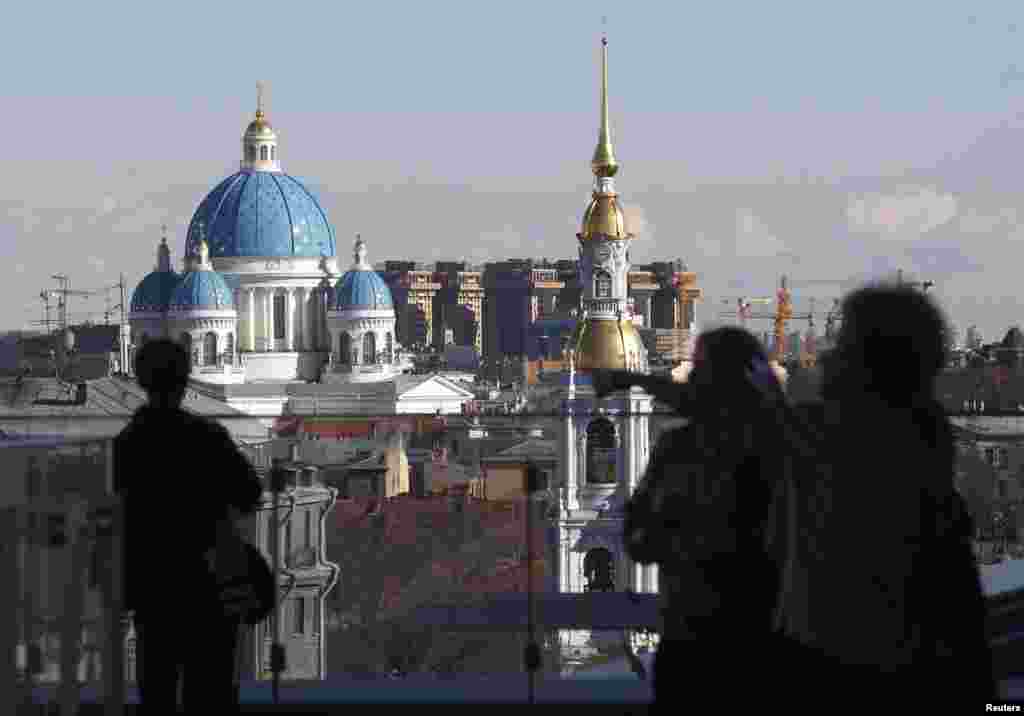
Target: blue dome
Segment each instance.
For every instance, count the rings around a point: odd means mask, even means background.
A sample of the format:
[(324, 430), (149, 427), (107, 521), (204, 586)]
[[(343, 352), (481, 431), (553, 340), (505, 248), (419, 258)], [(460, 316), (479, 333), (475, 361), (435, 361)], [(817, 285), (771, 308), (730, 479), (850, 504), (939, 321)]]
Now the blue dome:
[(376, 271), (353, 269), (343, 275), (335, 287), (335, 305), (338, 310), (349, 308), (361, 308), (376, 309), (393, 308), (393, 301), (390, 289)]
[(154, 271), (145, 276), (133, 292), (130, 304), (130, 311), (142, 313), (147, 312), (161, 312), (166, 311), (175, 289), (180, 282), (182, 277), (173, 271)]
[(278, 172), (242, 171), (225, 179), (206, 196), (194, 214), (187, 233), (185, 255), (190, 255), (192, 247), (200, 240), (200, 221), (212, 257), (306, 257), (335, 256), (334, 232), (324, 211), (316, 200), (297, 179)]
[(223, 278), (216, 272), (209, 270), (199, 270), (187, 273), (173, 292), (169, 307), (170, 311), (184, 311), (196, 309), (217, 310), (226, 310), (234, 308), (232, 292)]

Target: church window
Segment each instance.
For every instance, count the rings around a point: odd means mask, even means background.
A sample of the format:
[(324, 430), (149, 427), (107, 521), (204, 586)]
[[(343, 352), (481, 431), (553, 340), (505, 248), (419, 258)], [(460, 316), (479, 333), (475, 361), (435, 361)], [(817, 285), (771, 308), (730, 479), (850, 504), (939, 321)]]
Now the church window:
[(234, 338), (233, 333), (226, 333), (225, 348), (225, 362), (229, 364), (233, 363), (232, 359), (234, 352)]
[(613, 558), (609, 550), (602, 547), (589, 550), (584, 558), (585, 591), (615, 591)]
[(260, 150), (260, 159), (264, 161), (268, 159), (268, 149), (267, 145), (261, 145)]
[(209, 332), (205, 334), (203, 344), (203, 365), (210, 366), (216, 365), (217, 359), (217, 335), (213, 332)]
[(611, 422), (605, 418), (598, 418), (590, 423), (587, 428), (587, 482), (598, 484), (612, 484), (616, 482), (616, 464), (615, 429)]
[(610, 275), (606, 272), (602, 271), (598, 271), (595, 276), (595, 298), (611, 298), (611, 288), (612, 280)]
[(371, 332), (366, 332), (363, 337), (363, 355), (364, 363), (371, 364), (377, 363), (376, 348), (376, 339), (375, 334)]
[(293, 601), (293, 611), (294, 623), (293, 634), (305, 634), (305, 598), (300, 596), (295, 598)]
[(276, 157), (276, 147), (271, 145), (270, 150), (270, 159), (275, 161)]
[(285, 324), (286, 304), (284, 295), (275, 293), (273, 299), (274, 321), (274, 338), (280, 340), (285, 338)]
[(351, 339), (349, 335), (343, 332), (339, 337), (339, 351), (338, 362), (342, 364), (349, 364), (352, 359), (351, 352)]

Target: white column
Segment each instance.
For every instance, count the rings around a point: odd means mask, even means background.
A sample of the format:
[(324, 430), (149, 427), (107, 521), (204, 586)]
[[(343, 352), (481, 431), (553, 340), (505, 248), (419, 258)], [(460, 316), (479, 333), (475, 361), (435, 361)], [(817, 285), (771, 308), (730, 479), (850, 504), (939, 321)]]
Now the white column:
[(275, 341), (276, 330), (274, 305), (276, 290), (275, 288), (267, 288), (267, 301), (266, 301), (268, 320), (267, 321), (267, 330), (268, 350), (273, 350), (276, 348)]
[(286, 289), (285, 300), (285, 328), (286, 350), (293, 351), (296, 349), (294, 340), (295, 328), (294, 311), (295, 313), (295, 289), (290, 287)]
[(246, 334), (246, 344), (247, 348), (250, 352), (255, 351), (256, 319), (255, 305), (256, 305), (255, 289), (251, 287), (247, 289), (247, 314), (248, 330)]

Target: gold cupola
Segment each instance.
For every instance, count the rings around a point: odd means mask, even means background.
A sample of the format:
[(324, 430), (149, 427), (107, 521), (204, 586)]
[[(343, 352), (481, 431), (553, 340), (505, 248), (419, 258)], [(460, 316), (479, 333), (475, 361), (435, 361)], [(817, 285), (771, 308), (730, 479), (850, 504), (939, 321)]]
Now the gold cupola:
[(617, 198), (613, 179), (620, 166), (615, 158), (611, 137), (608, 103), (607, 55), (607, 39), (602, 37), (602, 71), (600, 109), (600, 125), (598, 142), (590, 165), (595, 176), (595, 188), (589, 205), (584, 213), (580, 233), (577, 237), (582, 241), (588, 241), (600, 237), (615, 240), (626, 239), (629, 235), (623, 209)]
[(641, 337), (632, 320), (624, 316), (609, 320), (586, 319), (579, 322), (570, 343), (574, 351), (575, 369), (582, 372), (588, 372), (596, 369), (613, 370), (629, 370), (635, 372), (646, 372), (646, 350)]
[(258, 82), (257, 108), (254, 120), (249, 123), (243, 136), (243, 158), (241, 164), (243, 170), (281, 172), (280, 165), (277, 154), (278, 136), (266, 118), (263, 106), (263, 84)]

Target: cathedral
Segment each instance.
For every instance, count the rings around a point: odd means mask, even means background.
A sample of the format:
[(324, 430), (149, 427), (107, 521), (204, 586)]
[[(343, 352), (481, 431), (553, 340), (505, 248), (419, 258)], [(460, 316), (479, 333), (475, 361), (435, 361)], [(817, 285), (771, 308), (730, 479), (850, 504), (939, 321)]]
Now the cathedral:
[[(602, 40), (602, 72), (599, 139), (591, 164), (596, 183), (578, 235), (579, 271), (582, 293), (579, 320), (570, 342), (568, 371), (563, 377), (560, 448), (560, 492), (554, 528), (556, 550), (554, 583), (559, 592), (622, 591), (657, 593), (657, 567), (633, 565), (624, 552), (622, 537), (625, 504), (643, 474), (649, 456), (652, 397), (636, 388), (597, 400), (588, 374), (595, 369), (622, 369), (638, 372), (648, 371), (646, 350), (627, 308), (627, 278), (632, 240), (613, 180), (619, 168), (612, 146), (608, 108), (607, 39)], [(606, 636), (581, 630), (563, 630), (559, 636), (563, 662), (570, 671), (592, 654)]]
[[(337, 256), (335, 231), (316, 197), (299, 180), (282, 171), (278, 135), (267, 118), (260, 98), (255, 116), (243, 132), (240, 170), (219, 182), (199, 203), (186, 231), (181, 272), (175, 271), (166, 234), (158, 245), (155, 269), (140, 282), (132, 294), (129, 310), (132, 353), (153, 337), (173, 338), (185, 347), (191, 360), (194, 387), (254, 416), (325, 411), (332, 414), (459, 413), (463, 404), (473, 399), (473, 393), (438, 375), (421, 381), (402, 374), (412, 371), (411, 358), (396, 339), (395, 308), (390, 288), (369, 263), (367, 242), (357, 235), (348, 267)], [(305, 383), (317, 383), (316, 390), (303, 390)]]

